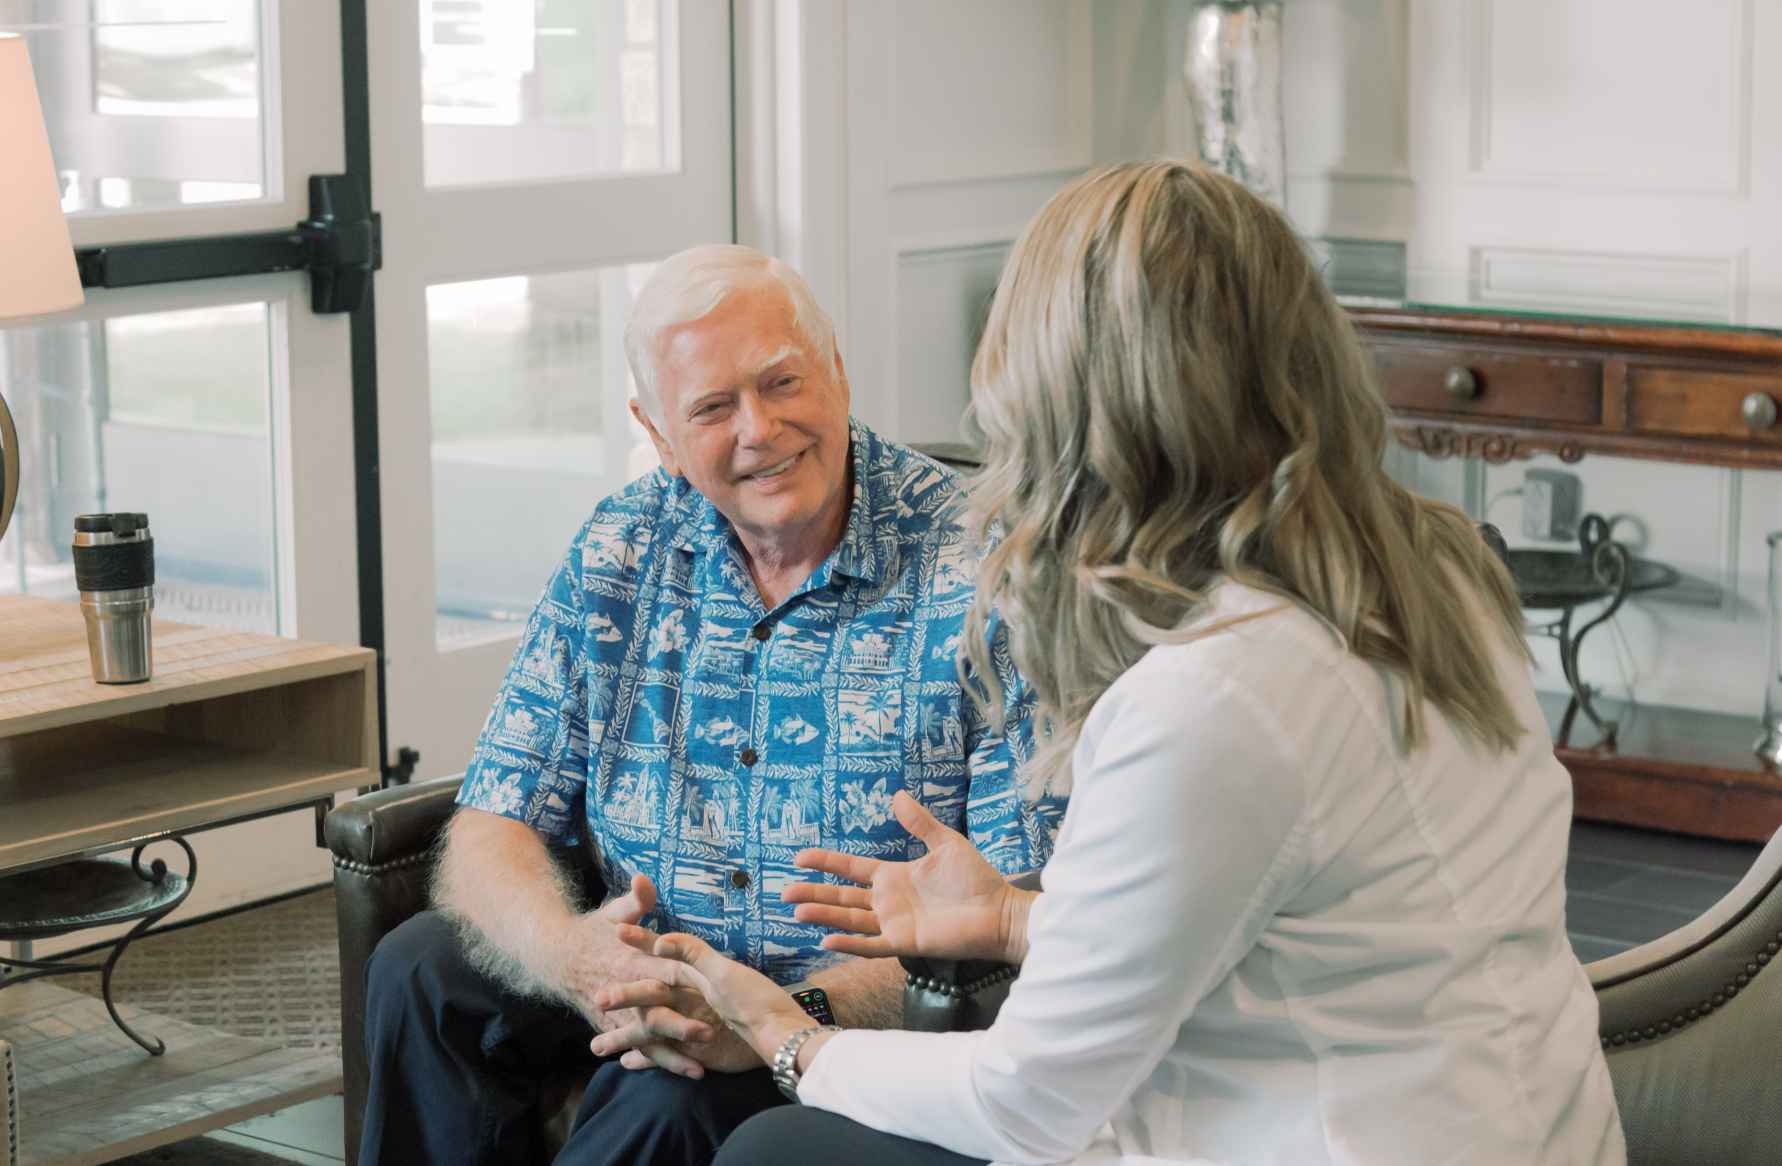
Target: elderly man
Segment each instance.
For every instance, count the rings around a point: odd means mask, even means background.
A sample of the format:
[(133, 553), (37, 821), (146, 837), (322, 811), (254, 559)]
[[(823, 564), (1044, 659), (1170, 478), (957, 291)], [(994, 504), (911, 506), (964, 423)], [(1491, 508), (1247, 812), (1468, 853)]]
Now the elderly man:
[[(661, 467), (598, 505), (536, 606), (466, 775), (436, 873), (436, 910), (407, 921), (380, 945), (368, 969), (367, 1040), (372, 1076), (361, 1161), (367, 1164), (535, 1161), (539, 1078), (546, 1068), (580, 1061), (593, 1073), (559, 1164), (705, 1162), (736, 1124), (781, 1099), (759, 1059), (694, 996), (609, 1013), (595, 1003), (605, 985), (657, 979), (658, 965), (614, 938), (620, 921), (691, 933), (786, 984), (810, 1010), (846, 1026), (896, 1026), (902, 979), (895, 960), (837, 961), (782, 900), (799, 849), (820, 845), (877, 857), (905, 857), (911, 843), (890, 812), (893, 793), (905, 788), (1009, 873), (1044, 862), (1062, 806), (1024, 799), (1017, 771), (1031, 744), (1028, 695), (995, 636), (1004, 707), (988, 718), (961, 684), (956, 659), (976, 567), (957, 519), (956, 480), (937, 465), (849, 420), (849, 388), (829, 321), (795, 271), (746, 247), (697, 247), (664, 261), (639, 296), (625, 339), (640, 398), (632, 408), (659, 450)], [(546, 850), (588, 838), (595, 849), (610, 901), (585, 911)]]

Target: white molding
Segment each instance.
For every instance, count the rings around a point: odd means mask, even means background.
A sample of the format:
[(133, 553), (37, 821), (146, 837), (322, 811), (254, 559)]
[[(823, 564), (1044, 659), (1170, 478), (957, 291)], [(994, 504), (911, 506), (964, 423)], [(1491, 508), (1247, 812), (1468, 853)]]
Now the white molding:
[(1410, 238), (1415, 217), (1415, 186), (1409, 171), (1370, 173), (1331, 169), (1322, 171), (1288, 172), (1285, 184), (1285, 203), (1290, 217), (1303, 233), (1314, 236), (1334, 236), (1403, 242)]
[(796, 84), (797, 76), (792, 61), (782, 67), (779, 59), (775, 0), (734, 0), (732, 55), (735, 183), (733, 189), (736, 241), (778, 255), (782, 205), (778, 184), (780, 153), (778, 137), (781, 103), (790, 101), (787, 91)]
[[(1040, 150), (1006, 149), (984, 151), (974, 154), (970, 165), (961, 165), (958, 159), (939, 160), (898, 158), (888, 187), (898, 191), (934, 184), (953, 184), (1087, 170), (1094, 162), (1093, 142), (1095, 83), (1092, 0), (1067, 0), (1069, 27), (1066, 36), (1066, 126), (1062, 141)], [(894, 34), (882, 39), (885, 58), (894, 58), (898, 46)], [(895, 59), (887, 61), (887, 74), (895, 76)]]
[(1010, 247), (1019, 236), (1022, 227), (1018, 224), (1007, 227), (984, 230), (969, 228), (901, 236), (891, 242), (898, 261), (922, 262), (971, 252)]
[[(1572, 309), (1579, 312), (1689, 319), (1719, 323), (1740, 321), (1748, 282), (1748, 253), (1743, 249), (1729, 254), (1681, 255), (1552, 248), (1518, 245), (1475, 244), (1468, 249), (1468, 299), (1472, 303)], [(1507, 278), (1494, 283), (1493, 276), (1510, 259), (1531, 270), (1548, 272), (1547, 277), (1520, 288)], [(1713, 295), (1650, 294), (1649, 290), (1685, 288), (1711, 283), (1720, 285)], [(1576, 279), (1576, 292), (1555, 292), (1542, 289)]]
[[(901, 241), (896, 253), (893, 287), (900, 330), (892, 349), (898, 354), (898, 378), (893, 384), (899, 403), (900, 438), (906, 440), (960, 440), (963, 436), (962, 419), (970, 400), (970, 374), (981, 318), (1014, 237), (988, 238), (956, 232), (951, 244), (937, 237)], [(908, 291), (920, 292), (908, 310), (903, 302)]]
[(1465, 29), (1471, 52), (1467, 54), (1469, 121), (1468, 179), (1481, 184), (1538, 185), (1587, 190), (1610, 189), (1622, 194), (1635, 192), (1742, 196), (1750, 190), (1754, 84), (1751, 44), (1755, 22), (1752, 0), (1735, 0), (1726, 63), (1732, 78), (1733, 111), (1728, 126), (1727, 170), (1710, 176), (1682, 174), (1676, 182), (1667, 177), (1677, 170), (1667, 170), (1665, 179), (1649, 174), (1584, 173), (1494, 167), (1490, 151), (1492, 114), (1490, 72), (1493, 55), (1491, 31), (1495, 0), (1475, 0), (1466, 6)]
[(846, 64), (838, 50), (848, 33), (848, 6), (828, 0), (735, 0), (736, 240), (784, 259), (802, 273), (841, 334), (846, 334), (847, 303), (848, 93)]

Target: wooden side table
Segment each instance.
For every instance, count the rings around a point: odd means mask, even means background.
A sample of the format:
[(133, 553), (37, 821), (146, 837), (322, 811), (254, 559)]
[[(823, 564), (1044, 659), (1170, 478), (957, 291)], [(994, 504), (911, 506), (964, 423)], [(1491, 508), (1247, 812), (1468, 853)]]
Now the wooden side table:
[[(91, 680), (82, 616), (74, 603), (0, 595), (0, 876), (38, 870), (167, 839), (312, 805), (318, 822), (338, 791), (376, 784), (378, 771), (374, 658), (372, 651), (156, 621), (154, 678), (137, 685), (101, 686)], [(21, 1163), (105, 1162), (339, 1089), (339, 1058), (287, 1050), (123, 1007), (123, 1021), (165, 1037), (170, 1055), (153, 1058), (111, 1023), (106, 1003), (44, 984), (24, 984), (0, 993), (0, 1042), (10, 1041), (17, 1064)]]
[(0, 873), (133, 846), (139, 842), (327, 801), (337, 791), (377, 781), (374, 654), (366, 650), (156, 621), (155, 676), (141, 685), (98, 685), (91, 680), (82, 618), (75, 603), (0, 595), (0, 869)]
[[(1547, 452), (1570, 464), (1590, 454), (1732, 468), (1782, 469), (1782, 332), (1622, 322), (1489, 311), (1354, 307), (1349, 312), (1376, 364), (1399, 442), (1432, 458), (1468, 457), (1499, 465)], [(1766, 842), (1782, 825), (1782, 774), (1753, 754), (1760, 727), (1752, 718), (1673, 707), (1645, 706), (1635, 724), (1604, 744), (1562, 744), (1555, 752), (1573, 776), (1577, 817), (1735, 840)], [(1565, 701), (1543, 699), (1555, 730)]]

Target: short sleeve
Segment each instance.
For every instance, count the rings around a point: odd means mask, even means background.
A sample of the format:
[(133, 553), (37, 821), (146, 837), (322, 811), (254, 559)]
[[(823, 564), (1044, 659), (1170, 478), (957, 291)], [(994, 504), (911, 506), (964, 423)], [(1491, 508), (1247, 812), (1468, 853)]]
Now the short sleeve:
[(584, 610), (581, 582), (581, 544), (586, 533), (584, 528), (547, 584), (534, 609), (481, 732), (456, 803), (526, 823), (552, 844), (575, 845), (582, 835), (589, 750), (585, 671), (582, 661)]
[(1012, 875), (1041, 868), (1049, 858), (1065, 805), (1064, 798), (1049, 795), (1036, 800), (1026, 795), (1027, 764), (1034, 754), (1035, 694), (1013, 663), (1006, 627), (998, 617), (992, 616), (989, 626), (991, 657), (1001, 692), (1002, 732), (998, 732), (971, 690), (963, 695), (963, 713), (969, 782), (966, 819), (970, 838), (987, 859), (1004, 874)]

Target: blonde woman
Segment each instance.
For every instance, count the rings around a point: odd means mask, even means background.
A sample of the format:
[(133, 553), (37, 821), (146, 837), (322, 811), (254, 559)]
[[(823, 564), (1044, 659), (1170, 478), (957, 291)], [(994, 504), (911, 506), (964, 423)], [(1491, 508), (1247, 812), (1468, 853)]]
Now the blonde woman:
[[(829, 935), (826, 946), (858, 954), (995, 955), (1022, 963), (1021, 975), (991, 1029), (953, 1034), (817, 1030), (782, 990), (689, 937), (631, 932), (631, 942), (678, 961), (677, 984), (618, 988), (608, 1008), (695, 990), (768, 1061), (779, 1057), (801, 1103), (756, 1116), (723, 1147), (719, 1163), (1214, 1162), (1252, 1164), (1620, 1164), (1626, 1158), (1590, 986), (1565, 937), (1562, 875), (1572, 802), (1535, 701), (1511, 581), (1463, 514), (1404, 492), (1379, 469), (1387, 415), (1355, 336), (1280, 214), (1225, 178), (1178, 162), (1151, 162), (1092, 173), (1054, 197), (1019, 240), (1000, 284), (972, 379), (988, 460), (972, 496), (980, 531), (996, 521), (1005, 535), (983, 562), (974, 625), (999, 607), (1051, 726), (1029, 790), (1072, 788), (1072, 799), (1039, 895), (1009, 889), (960, 838), (900, 798), (898, 816), (930, 849), (908, 865), (810, 851), (800, 863), (851, 881), (794, 888), (800, 919), (863, 933)], [(986, 648), (966, 637), (980, 677)]]

